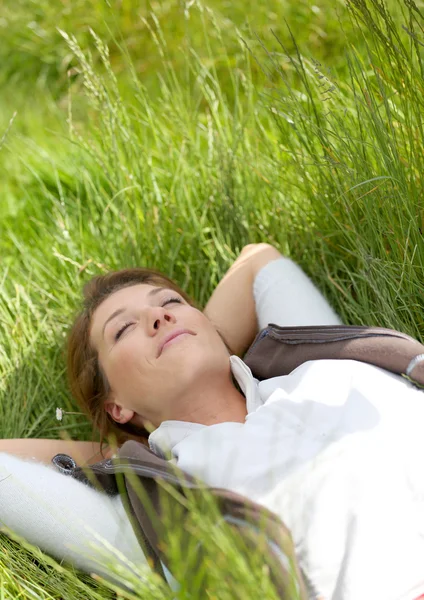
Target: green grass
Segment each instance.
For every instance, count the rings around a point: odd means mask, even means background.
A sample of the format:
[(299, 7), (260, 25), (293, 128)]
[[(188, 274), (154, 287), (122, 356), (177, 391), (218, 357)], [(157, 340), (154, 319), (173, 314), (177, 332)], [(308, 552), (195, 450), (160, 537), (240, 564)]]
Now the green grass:
[[(112, 8), (95, 0), (60, 3), (7, 0), (0, 21), (2, 40), (0, 51), (0, 253), (0, 412), (2, 437), (58, 437), (62, 429), (75, 438), (90, 439), (90, 426), (78, 417), (69, 417), (63, 426), (54, 420), (55, 406), (74, 409), (64, 378), (63, 342), (84, 281), (96, 273), (131, 265), (145, 265), (165, 271), (203, 304), (243, 245), (253, 242), (268, 241), (298, 262), (320, 287), (346, 323), (393, 327), (423, 340), (424, 213), (422, 176), (424, 151), (423, 112), (423, 2), (351, 0), (347, 6), (329, 0), (288, 2), (266, 2), (266, 8), (246, 8), (246, 3), (159, 3), (151, 5), (127, 2)], [(1, 598), (113, 598), (105, 586), (61, 567), (5, 538), (1, 538), (0, 581)], [(197, 584), (188, 574), (180, 598), (188, 598)], [(224, 598), (226, 594), (211, 577), (211, 597)], [(153, 580), (158, 598), (171, 597)], [(140, 586), (134, 597), (155, 597)]]

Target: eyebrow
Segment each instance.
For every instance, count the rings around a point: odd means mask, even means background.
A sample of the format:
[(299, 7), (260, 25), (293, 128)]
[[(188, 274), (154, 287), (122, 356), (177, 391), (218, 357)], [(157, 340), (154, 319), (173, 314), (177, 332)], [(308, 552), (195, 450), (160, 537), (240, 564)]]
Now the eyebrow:
[[(104, 337), (104, 335), (105, 329), (108, 323), (118, 316), (123, 313), (126, 309), (125, 307), (121, 307), (113, 312), (108, 318), (105, 322), (102, 329), (102, 337)], [(147, 297), (151, 297), (156, 295), (163, 291), (175, 291), (169, 289), (171, 288), (156, 287), (147, 294)]]

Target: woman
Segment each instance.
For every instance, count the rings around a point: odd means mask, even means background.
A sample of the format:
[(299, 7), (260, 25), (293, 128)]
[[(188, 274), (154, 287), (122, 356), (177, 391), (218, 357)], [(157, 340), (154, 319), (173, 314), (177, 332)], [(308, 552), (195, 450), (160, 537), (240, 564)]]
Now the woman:
[[(110, 578), (108, 562), (113, 559), (114, 564), (130, 561), (138, 565), (145, 560), (119, 497), (110, 498), (69, 478), (65, 478), (51, 467), (51, 458), (58, 453), (70, 454), (80, 464), (93, 463), (113, 454), (113, 449), (91, 442), (33, 439), (0, 440), (0, 524), (59, 559), (63, 559), (88, 572), (96, 572)], [(271, 322), (287, 325), (328, 324), (340, 322), (337, 316), (317, 289), (299, 267), (268, 244), (251, 244), (246, 246), (214, 291), (203, 312), (210, 336), (214, 336), (214, 348), (218, 342), (227, 353), (227, 364), (229, 354), (243, 355), (253, 340), (258, 330)], [(108, 403), (109, 412), (103, 411), (101, 402), (90, 403), (90, 399), (82, 394), (80, 377), (74, 371), (79, 356), (78, 347), (87, 352), (87, 340), (80, 346), (78, 340), (82, 322), (80, 317), (74, 329), (74, 341), (69, 344), (70, 380), (77, 396), (105, 436), (113, 430), (122, 441), (132, 434), (127, 431), (134, 426), (142, 433), (140, 424), (123, 423), (123, 413), (120, 424), (114, 420), (117, 408)], [(165, 278), (162, 283), (177, 289), (174, 283)], [(86, 386), (90, 387), (90, 374), (85, 373)], [(216, 413), (217, 402), (214, 397), (211, 401)], [(182, 299), (187, 299), (183, 291), (177, 290)], [(197, 310), (197, 320), (202, 317)], [(179, 305), (170, 303), (169, 308)]]
[[(203, 312), (220, 332), (232, 354), (242, 356), (251, 344), (258, 330), (264, 327), (270, 322), (287, 325), (340, 324), (340, 320), (318, 290), (305, 275), (298, 266), (288, 259), (283, 257), (277, 249), (266, 243), (246, 245), (236, 260), (227, 272), (215, 290), (206, 305)], [(50, 464), (52, 457), (58, 453), (71, 454), (78, 464), (91, 464), (113, 454), (113, 450), (104, 446), (100, 450), (100, 443), (43, 439), (9, 439), (0, 441), (0, 451)], [(271, 262), (275, 263), (265, 272), (264, 267)]]
[[(218, 333), (215, 322), (192, 305), (183, 292), (167, 279), (147, 278), (138, 271), (96, 279), (87, 290), (86, 308), (75, 324), (70, 340), (69, 367), (73, 392), (99, 428), (105, 432), (112, 427), (121, 435), (141, 435), (152, 429), (148, 445), (159, 455), (172, 457), (178, 466), (211, 485), (227, 488), (243, 494), (275, 511), (291, 529), (300, 563), (312, 598), (412, 600), (424, 591), (424, 489), (421, 465), (424, 446), (420, 432), (424, 414), (423, 393), (394, 374), (356, 361), (309, 361), (288, 375), (258, 382), (232, 348), (228, 328)], [(292, 317), (266, 315), (259, 328), (274, 320), (282, 325), (339, 323), (338, 318), (310, 283), (308, 290), (305, 278), (303, 290), (315, 306), (321, 302), (323, 313), (300, 313), (302, 293), (292, 296), (286, 309), (295, 308)], [(252, 287), (257, 309), (260, 304), (261, 276), (268, 277), (275, 265), (299, 276), (293, 263), (274, 254), (256, 273)], [(281, 295), (281, 307), (288, 296)]]
[[(399, 376), (366, 363), (350, 360), (322, 360), (305, 362), (288, 375), (257, 382), (243, 361), (227, 347), (215, 324), (168, 280), (138, 271), (114, 273), (94, 280), (86, 289), (86, 307), (74, 327), (70, 340), (69, 368), (73, 392), (100, 430), (114, 426), (118, 431), (143, 436), (150, 430), (149, 447), (160, 456), (173, 459), (176, 465), (214, 487), (233, 490), (275, 511), (291, 530), (300, 564), (312, 598), (412, 600), (424, 592), (424, 477), (422, 473), (424, 406), (424, 393)], [(321, 324), (338, 321), (327, 305), (327, 314), (319, 317)], [(288, 265), (281, 257), (276, 263)]]

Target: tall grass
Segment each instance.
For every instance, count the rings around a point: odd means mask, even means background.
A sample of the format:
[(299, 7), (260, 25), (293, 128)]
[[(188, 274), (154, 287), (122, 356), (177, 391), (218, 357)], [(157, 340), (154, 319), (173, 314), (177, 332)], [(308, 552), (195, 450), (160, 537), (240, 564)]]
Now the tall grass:
[[(422, 339), (423, 323), (424, 215), (422, 179), (424, 140), (421, 118), (423, 99), (423, 4), (409, 0), (385, 5), (378, 0), (355, 0), (334, 7), (324, 0), (316, 3), (316, 11), (307, 10), (309, 3), (288, 4), (283, 16), (278, 2), (256, 15), (258, 36), (241, 18), (242, 5), (232, 4), (233, 15), (222, 5), (212, 10), (197, 2), (182, 5), (164, 4), (140, 18), (131, 2), (113, 10), (80, 0), (73, 10), (54, 16), (50, 3), (40, 3), (35, 20), (46, 35), (20, 27), (30, 3), (21, 1), (2, 38), (0, 75), (10, 93), (0, 97), (0, 164), (3, 190), (0, 199), (0, 409), (2, 437), (58, 437), (63, 430), (75, 438), (88, 439), (90, 426), (75, 416), (59, 426), (54, 419), (54, 407), (74, 408), (66, 386), (62, 345), (84, 281), (94, 274), (123, 266), (146, 265), (165, 271), (203, 304), (244, 243), (270, 241), (299, 263), (321, 288), (346, 323), (371, 324), (396, 328)], [(112, 598), (111, 586), (99, 585), (8, 539), (1, 538), (0, 579), (4, 598)], [(177, 537), (170, 546), (175, 573), (185, 573), (178, 598), (195, 598), (200, 584), (178, 553)], [(227, 567), (240, 574), (236, 584), (242, 597), (259, 597), (251, 580), (242, 574), (251, 567), (229, 549)], [(149, 584), (141, 583), (122, 597), (172, 597), (153, 577)], [(209, 573), (210, 597), (232, 597), (220, 587), (219, 570)], [(136, 46), (142, 35), (145, 53)]]
[[(302, 221), (293, 220), (290, 227), (290, 248), (308, 257), (305, 261), (318, 280), (329, 282), (343, 304), (343, 315), (347, 321), (376, 324), (401, 329), (420, 338), (423, 330), (422, 295), (423, 256), (422, 149), (423, 145), (422, 112), (422, 14), (415, 3), (405, 3), (402, 26), (395, 21), (382, 3), (367, 3), (358, 0), (349, 4), (352, 18), (366, 50), (364, 54), (359, 53), (354, 45), (350, 45), (345, 55), (349, 70), (349, 79), (341, 79), (318, 62), (301, 55), (299, 47), (288, 63), (301, 83), (298, 89), (292, 88), (291, 79), (278, 62), (277, 53), (264, 48), (266, 73), (279, 72), (281, 85), (273, 85), (266, 94), (279, 131), (279, 139), (285, 155), (285, 173), (281, 175), (283, 186), (290, 185), (299, 207), (302, 198), (305, 209)], [(273, 47), (287, 53), (277, 38)]]

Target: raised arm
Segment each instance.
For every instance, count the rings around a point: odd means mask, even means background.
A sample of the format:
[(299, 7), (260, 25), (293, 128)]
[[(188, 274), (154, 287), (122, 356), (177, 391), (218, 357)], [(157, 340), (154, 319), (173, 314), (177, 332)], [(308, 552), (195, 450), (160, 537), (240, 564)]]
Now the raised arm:
[(281, 254), (274, 246), (264, 243), (245, 245), (239, 256), (226, 273), (212, 294), (203, 311), (221, 333), (234, 354), (242, 356), (252, 343), (258, 331), (258, 327), (253, 292), (253, 283), (256, 275), (261, 268), (271, 261), (281, 258)]

